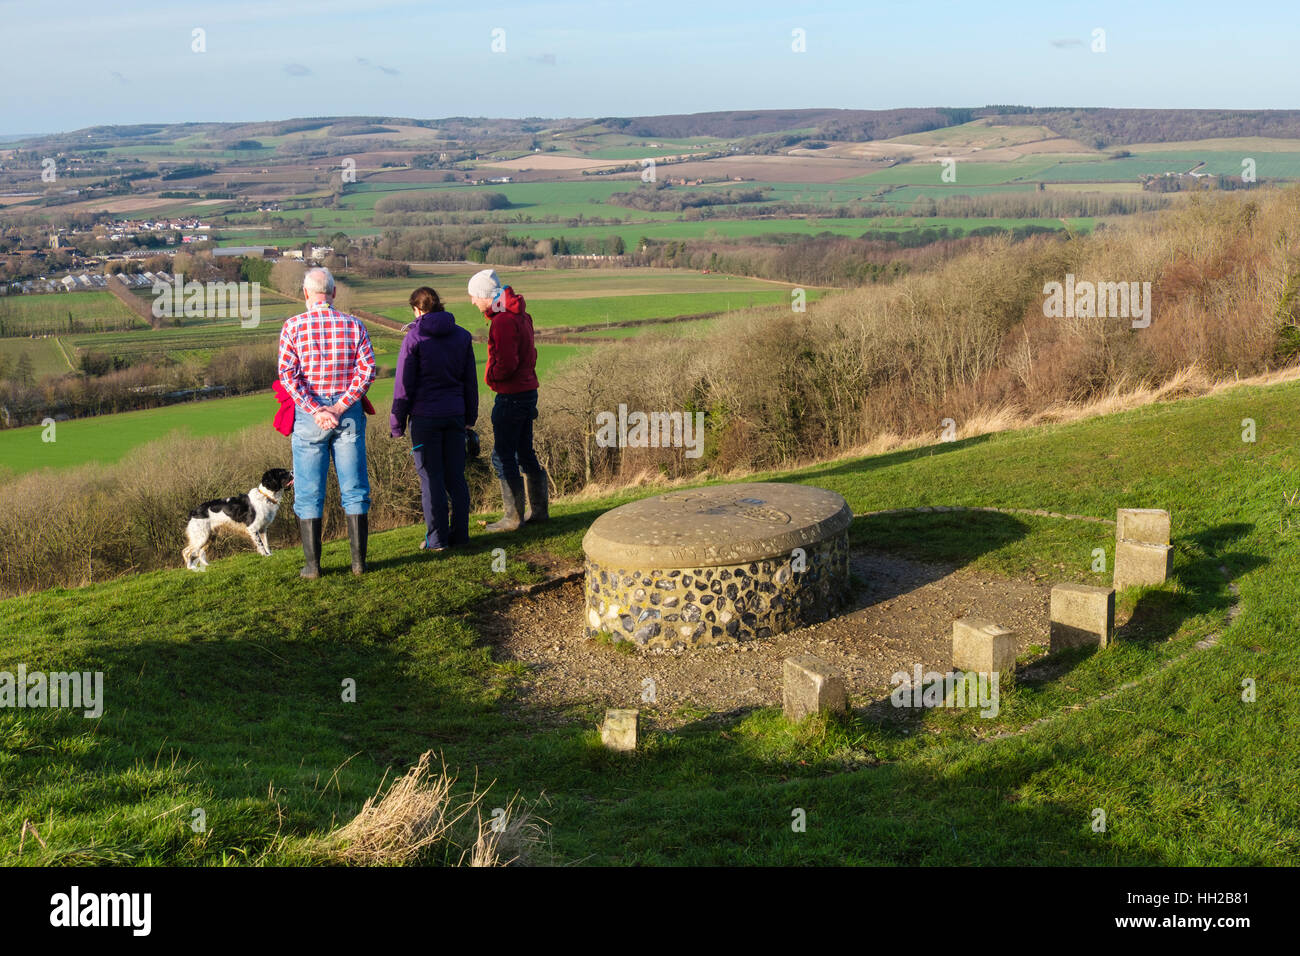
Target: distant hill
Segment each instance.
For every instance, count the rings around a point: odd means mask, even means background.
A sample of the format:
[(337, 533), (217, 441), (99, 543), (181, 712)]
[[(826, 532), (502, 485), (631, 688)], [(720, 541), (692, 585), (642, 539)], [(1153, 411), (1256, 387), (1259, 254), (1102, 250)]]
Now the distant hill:
[(1066, 138), (1074, 139), (1099, 149), (1128, 143), (1173, 142), (1232, 137), (1300, 138), (1300, 110), (1188, 110), (1166, 109), (1047, 108), (994, 105), (975, 108), (908, 108), (885, 110), (820, 109), (733, 111), (621, 118), (607, 117), (596, 121), (603, 127), (634, 136), (671, 138), (697, 136), (737, 138), (776, 134), (793, 130), (812, 129), (815, 138), (842, 141), (864, 141), (886, 139), (962, 124), (987, 115), (1009, 125), (1041, 125)]
[(989, 107), (976, 111), (977, 115), (995, 115), (1008, 125), (1042, 125), (1063, 136), (1100, 149), (1115, 145), (1158, 142), (1175, 142), (1214, 138), (1257, 137), (1300, 138), (1300, 110), (1201, 110), (1076, 108), (1026, 109), (1015, 107)]
[(996, 117), (1001, 124), (1043, 126), (1059, 135), (1099, 149), (1132, 143), (1177, 142), (1226, 137), (1300, 138), (1300, 110), (1239, 110), (1125, 109), (1060, 107), (1036, 108), (1012, 105), (991, 105), (980, 107), (935, 107), (870, 110), (816, 108), (808, 109), (727, 111), (590, 119), (453, 117), (427, 119), (375, 116), (319, 117), (243, 123), (201, 123), (98, 126), (24, 140), (27, 148), (84, 149), (161, 144), (200, 134), (225, 143), (320, 130), (328, 125), (337, 136), (379, 132), (392, 127), (418, 127), (440, 137), (484, 145), (545, 132), (572, 132), (593, 126), (632, 137), (674, 139), (702, 136), (718, 139), (750, 139), (800, 131), (800, 137), (843, 142), (881, 140), (963, 124), (982, 117)]
[(700, 136), (724, 138), (740, 138), (814, 127), (821, 138), (869, 140), (886, 138), (920, 132), (969, 121), (976, 116), (972, 111), (939, 108), (883, 110), (817, 109), (730, 111), (622, 118), (606, 117), (596, 121), (612, 130), (634, 136), (673, 138)]

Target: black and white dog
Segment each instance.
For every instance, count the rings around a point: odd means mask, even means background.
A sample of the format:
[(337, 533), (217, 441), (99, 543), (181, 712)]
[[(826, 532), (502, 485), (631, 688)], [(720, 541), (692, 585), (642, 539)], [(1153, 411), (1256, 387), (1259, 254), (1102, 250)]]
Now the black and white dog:
[(207, 501), (191, 511), (186, 531), (188, 543), (182, 553), (188, 569), (195, 571), (205, 570), (208, 564), (205, 553), (206, 546), (215, 530), (225, 525), (242, 526), (260, 554), (268, 557), (271, 553), (264, 534), (277, 516), (279, 504), (279, 493), (293, 483), (293, 473), (280, 467), (265, 471), (258, 486), (247, 493), (228, 498)]

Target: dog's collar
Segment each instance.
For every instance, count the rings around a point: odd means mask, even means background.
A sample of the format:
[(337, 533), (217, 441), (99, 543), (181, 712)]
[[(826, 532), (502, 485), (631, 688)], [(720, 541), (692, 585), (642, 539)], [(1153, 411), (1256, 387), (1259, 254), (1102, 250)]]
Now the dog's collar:
[(273, 504), (279, 505), (278, 498), (268, 494), (264, 491), (260, 485), (255, 490)]

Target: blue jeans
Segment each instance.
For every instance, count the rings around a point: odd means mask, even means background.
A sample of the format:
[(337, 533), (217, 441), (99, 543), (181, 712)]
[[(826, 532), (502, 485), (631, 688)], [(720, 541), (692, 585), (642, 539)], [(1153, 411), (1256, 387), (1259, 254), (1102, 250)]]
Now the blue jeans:
[[(330, 462), (333, 457), (344, 512), (353, 516), (369, 513), (370, 495), (365, 448), (365, 416), (361, 403), (357, 402), (345, 412), (336, 428), (326, 431), (317, 426), (312, 416), (296, 408), (291, 444), (294, 469), (294, 512), (301, 519), (322, 518)], [(341, 396), (322, 396), (324, 401), (333, 404)]]
[(542, 474), (543, 470), (533, 448), (533, 422), (537, 417), (538, 391), (533, 390), (516, 394), (497, 394), (491, 415), (494, 443), (491, 459), (497, 477), (512, 485), (520, 481), (520, 472), (534, 476)]
[[(466, 449), (465, 418), (461, 416), (439, 418), (411, 416), (409, 429), (415, 466), (420, 479), (424, 515), (426, 523), (426, 546), (433, 549), (469, 543), (469, 526), (470, 494), (465, 475)], [(447, 512), (450, 501), (450, 520)]]

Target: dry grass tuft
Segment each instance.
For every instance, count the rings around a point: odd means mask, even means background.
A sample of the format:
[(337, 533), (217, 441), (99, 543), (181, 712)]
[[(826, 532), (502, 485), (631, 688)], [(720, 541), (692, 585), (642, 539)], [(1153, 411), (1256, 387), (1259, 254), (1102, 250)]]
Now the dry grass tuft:
[(324, 855), (344, 864), (369, 866), (408, 865), (424, 862), (477, 866), (523, 865), (530, 862), (545, 836), (544, 821), (534, 816), (516, 794), (504, 808), (494, 809), (485, 820), (481, 809), (490, 786), (480, 791), (475, 784), (466, 796), (455, 794), (456, 778), (440, 755), (438, 770), (432, 766), (433, 751), (428, 751), (382, 795), (369, 798), (355, 818), (326, 837), (316, 849)]
[(477, 837), (470, 852), (469, 865), (475, 867), (527, 865), (534, 861), (538, 850), (545, 840), (544, 820), (536, 816), (515, 796), (502, 808), (495, 809), (486, 822), (479, 813), (477, 820), (478, 826)]

